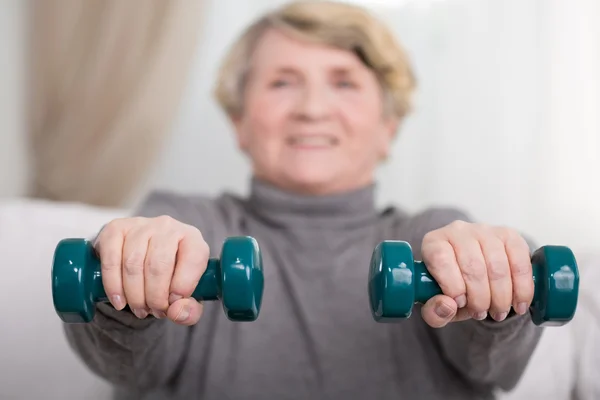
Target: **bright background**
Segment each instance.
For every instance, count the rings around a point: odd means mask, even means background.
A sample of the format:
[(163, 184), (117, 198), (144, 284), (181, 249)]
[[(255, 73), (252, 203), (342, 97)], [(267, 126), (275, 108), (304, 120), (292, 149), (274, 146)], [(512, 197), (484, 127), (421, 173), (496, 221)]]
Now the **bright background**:
[[(413, 212), (432, 205), (460, 206), (482, 221), (513, 226), (533, 236), (540, 244), (553, 243), (570, 245), (575, 249), (600, 249), (600, 3), (596, 0), (427, 0), (423, 1), (363, 1), (390, 24), (411, 55), (420, 83), (416, 110), (403, 127), (389, 163), (380, 170), (379, 200), (382, 204), (392, 202)], [(243, 193), (247, 190), (248, 164), (236, 149), (228, 122), (210, 96), (218, 62), (233, 38), (258, 14), (284, 1), (266, 0), (211, 0), (208, 5), (193, 68), (168, 144), (151, 172), (149, 181), (138, 190), (140, 198), (151, 186), (183, 191), (217, 193), (225, 189)], [(28, 161), (24, 140), (25, 68), (23, 45), (25, 38), (25, 2), (18, 0), (0, 1), (0, 197), (23, 196), (28, 176)]]

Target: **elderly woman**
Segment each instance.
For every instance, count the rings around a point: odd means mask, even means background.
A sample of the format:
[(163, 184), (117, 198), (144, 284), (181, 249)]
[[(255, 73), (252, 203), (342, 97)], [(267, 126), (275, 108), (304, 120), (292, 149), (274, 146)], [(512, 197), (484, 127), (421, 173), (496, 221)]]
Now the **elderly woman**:
[[(451, 209), (429, 209), (412, 216), (394, 207), (379, 211), (374, 204), (376, 167), (387, 156), (399, 125), (409, 110), (414, 81), (406, 56), (388, 29), (361, 8), (332, 2), (298, 2), (289, 4), (261, 18), (246, 30), (225, 59), (216, 89), (217, 98), (232, 122), (240, 149), (250, 158), (253, 172), (249, 197), (224, 194), (215, 198), (152, 192), (133, 217), (107, 222), (94, 243), (102, 262), (102, 280), (111, 304), (100, 305), (93, 323), (65, 326), (70, 343), (92, 370), (126, 392), (125, 398), (164, 399), (451, 399), (492, 398), (495, 390), (515, 387), (540, 337), (541, 329), (533, 324), (527, 312), (534, 293), (529, 244), (513, 229), (472, 223), (464, 213)], [(414, 316), (400, 324), (374, 324), (368, 309), (366, 275), (372, 250), (382, 239), (400, 239), (411, 243), (416, 256), (425, 260), (444, 293), (429, 300)], [(260, 319), (249, 323), (228, 322), (218, 303), (201, 304), (190, 297), (206, 266), (209, 255), (218, 255), (225, 237), (249, 234), (259, 241), (263, 255), (266, 283)]]

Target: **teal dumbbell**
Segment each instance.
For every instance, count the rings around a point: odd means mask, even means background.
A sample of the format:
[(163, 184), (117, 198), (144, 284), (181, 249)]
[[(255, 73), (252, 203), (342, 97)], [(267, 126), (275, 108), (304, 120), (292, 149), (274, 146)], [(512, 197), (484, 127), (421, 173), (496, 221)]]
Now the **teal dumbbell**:
[[(383, 241), (377, 245), (372, 254), (369, 271), (368, 284), (368, 293), (372, 316), (376, 322), (391, 322), (409, 318), (415, 303), (423, 304), (432, 297), (442, 293), (438, 284), (428, 271), (426, 265), (422, 262), (414, 260), (411, 246), (405, 241)], [(569, 248), (562, 246), (544, 246), (534, 252), (531, 259), (533, 268), (534, 298), (529, 310), (533, 323), (539, 326), (561, 326), (572, 320), (577, 306), (579, 287), (579, 273), (575, 256)]]
[[(257, 319), (260, 311), (264, 287), (262, 256), (256, 240), (246, 236), (226, 238), (219, 259), (210, 259), (206, 269), (192, 295), (197, 301), (221, 301), (226, 316), (233, 321), (253, 321)], [(108, 301), (102, 282), (101, 263), (90, 241), (77, 238), (68, 238), (60, 241), (55, 250), (52, 269), (52, 292), (55, 311), (65, 323), (86, 323), (92, 321), (95, 315), (96, 303)]]

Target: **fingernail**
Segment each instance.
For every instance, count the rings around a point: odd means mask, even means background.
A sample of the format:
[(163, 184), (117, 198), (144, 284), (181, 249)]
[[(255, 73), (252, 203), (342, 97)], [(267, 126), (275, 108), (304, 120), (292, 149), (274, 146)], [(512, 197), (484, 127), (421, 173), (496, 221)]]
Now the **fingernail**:
[(152, 314), (155, 318), (160, 319), (165, 318), (166, 316), (166, 314), (164, 312), (160, 311), (152, 310)]
[(527, 304), (524, 302), (522, 302), (517, 305), (517, 309), (516, 312), (520, 315), (524, 315), (527, 311)]
[(454, 299), (457, 304), (458, 308), (463, 308), (466, 306), (467, 302), (466, 296), (464, 294), (459, 296), (458, 296)]
[(148, 316), (148, 312), (146, 310), (140, 309), (134, 309), (133, 312), (139, 319), (143, 319), (147, 317)]
[(441, 318), (446, 319), (450, 317), (453, 313), (453, 311), (450, 307), (443, 303), (439, 303), (435, 308), (434, 310), (436, 314), (437, 315)]
[(122, 300), (120, 295), (113, 295), (111, 298), (111, 302), (114, 308), (118, 309), (116, 310), (121, 310), (125, 305)]
[(190, 313), (189, 307), (188, 305), (184, 305), (177, 316), (175, 320), (179, 322), (183, 322), (184, 321), (189, 317)]
[(486, 318), (487, 316), (487, 312), (483, 311), (485, 312), (481, 312), (475, 313), (472, 315), (473, 319), (478, 320), (482, 320)]
[(501, 312), (499, 313), (494, 313), (493, 316), (494, 320), (498, 321), (502, 321), (507, 317), (508, 313), (506, 312)]
[(178, 300), (182, 299), (182, 296), (172, 293), (171, 293), (169, 297), (169, 303), (171, 304)]

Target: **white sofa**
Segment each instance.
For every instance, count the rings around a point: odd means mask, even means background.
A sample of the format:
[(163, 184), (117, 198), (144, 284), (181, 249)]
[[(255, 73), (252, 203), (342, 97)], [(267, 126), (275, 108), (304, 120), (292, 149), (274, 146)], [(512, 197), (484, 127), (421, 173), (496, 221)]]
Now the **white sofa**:
[[(127, 214), (125, 210), (101, 209), (83, 205), (17, 199), (0, 202), (0, 252), (3, 260), (0, 287), (2, 313), (0, 335), (1, 372), (0, 377), (0, 399), (68, 399), (104, 400), (112, 398), (110, 386), (90, 373), (70, 349), (64, 338), (60, 322), (54, 310), (50, 288), (50, 268), (54, 249), (58, 241), (66, 237), (90, 237), (107, 221)], [(578, 259), (582, 272), (581, 295), (577, 317), (566, 327), (547, 329), (523, 378), (515, 392), (498, 396), (503, 400), (529, 399), (576, 400), (600, 400), (600, 379), (594, 379), (600, 370), (600, 292), (593, 289), (600, 284), (600, 258), (585, 255)], [(579, 397), (572, 397), (574, 391)]]
[(51, 265), (54, 249), (59, 240), (68, 237), (90, 237), (108, 220), (126, 214), (121, 210), (111, 210), (94, 208), (83, 205), (21, 200), (0, 202), (0, 254), (3, 260), (0, 286), (2, 314), (1, 349), (0, 399), (35, 400), (40, 399), (73, 400), (77, 399), (102, 400), (110, 399), (112, 391), (109, 385), (92, 374), (70, 349), (64, 337), (60, 321), (54, 310), (50, 284)]

